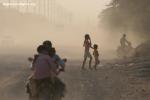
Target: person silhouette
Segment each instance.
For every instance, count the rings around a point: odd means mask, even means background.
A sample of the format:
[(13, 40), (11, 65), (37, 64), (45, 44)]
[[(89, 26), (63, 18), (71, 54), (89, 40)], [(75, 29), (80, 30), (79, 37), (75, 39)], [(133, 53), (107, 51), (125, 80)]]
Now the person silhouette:
[(92, 44), (91, 43), (91, 39), (89, 34), (87, 34), (86, 33), (84, 42), (83, 47), (85, 48), (84, 53), (84, 58), (82, 66), (83, 71), (85, 69), (85, 65), (87, 58), (90, 58), (89, 63), (89, 69), (93, 69), (91, 68), (92, 56), (90, 52), (90, 49)]
[(129, 43), (129, 42), (126, 38), (126, 34), (123, 34), (122, 38), (120, 39), (120, 43), (122, 48), (125, 49)]
[(97, 65), (100, 64), (99, 55), (98, 49), (98, 45), (96, 44), (94, 44), (93, 49), (94, 49), (93, 54), (95, 61), (94, 69), (97, 70)]

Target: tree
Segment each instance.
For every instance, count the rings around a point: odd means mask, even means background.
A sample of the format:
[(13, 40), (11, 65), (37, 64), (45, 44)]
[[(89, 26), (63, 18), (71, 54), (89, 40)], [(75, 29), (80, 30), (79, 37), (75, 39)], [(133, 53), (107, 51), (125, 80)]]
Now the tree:
[(123, 32), (127, 32), (131, 31), (138, 35), (139, 36), (145, 36), (149, 38), (150, 36), (150, 27), (149, 29), (150, 23), (150, 1), (148, 0), (113, 0), (108, 4), (106, 9), (104, 9), (100, 15), (101, 23), (108, 29), (114, 31)]

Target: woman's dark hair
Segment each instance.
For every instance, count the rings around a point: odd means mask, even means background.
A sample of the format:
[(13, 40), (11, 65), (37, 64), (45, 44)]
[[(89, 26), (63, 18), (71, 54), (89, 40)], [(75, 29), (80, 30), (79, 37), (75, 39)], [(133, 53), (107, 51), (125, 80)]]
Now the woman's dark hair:
[(47, 40), (43, 42), (43, 45), (48, 46), (52, 48), (52, 44), (51, 41)]
[(85, 39), (89, 38), (90, 40), (90, 38), (89, 34), (85, 34)]
[(51, 57), (55, 55), (56, 51), (55, 48), (52, 47), (52, 45), (51, 41), (47, 40), (43, 42), (43, 44), (48, 52), (49, 53), (49, 57), (50, 55)]
[(54, 55), (56, 53), (56, 49), (54, 48), (52, 48), (51, 51)]
[(39, 47), (38, 45), (37, 52), (40, 53), (47, 50), (47, 49), (44, 45), (40, 45)]

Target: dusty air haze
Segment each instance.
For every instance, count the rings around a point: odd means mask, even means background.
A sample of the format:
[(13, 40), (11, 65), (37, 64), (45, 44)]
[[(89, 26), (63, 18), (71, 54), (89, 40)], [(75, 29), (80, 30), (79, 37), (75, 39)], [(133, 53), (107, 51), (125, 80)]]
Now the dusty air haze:
[[(29, 57), (33, 57), (36, 53), (36, 49), (44, 40), (49, 40), (53, 43), (53, 47), (55, 47), (58, 55), (62, 58), (67, 58), (67, 61), (65, 71), (59, 74), (58, 78), (63, 81), (67, 88), (67, 92), (62, 100), (150, 100), (150, 49), (150, 19), (150, 1), (148, 0), (0, 0), (0, 100), (28, 100), (29, 94), (27, 94), (25, 90), (26, 84), (33, 71), (31, 71), (31, 62), (27, 61)], [(98, 60), (97, 57), (98, 55), (96, 50), (95, 50), (91, 64), (91, 69), (88, 62), (85, 65), (85, 70), (82, 66), (82, 62), (84, 58), (84, 50), (83, 43), (85, 34), (90, 34), (92, 45), (98, 44), (98, 50), (100, 55)], [(56, 82), (56, 86), (52, 89), (53, 84), (49, 86), (52, 90), (52, 92), (59, 92), (58, 97), (63, 87), (57, 91), (57, 85), (59, 88), (62, 84)], [(16, 4), (23, 3), (28, 5), (23, 6), (22, 5), (10, 6), (11, 2)], [(127, 40), (124, 38), (121, 39), (124, 42), (119, 42), (123, 34), (127, 35)], [(85, 56), (90, 56), (87, 51)], [(89, 50), (93, 55), (93, 49)], [(41, 91), (37, 91), (40, 97)], [(29, 5), (31, 3), (35, 4), (35, 6)], [(4, 3), (9, 5), (5, 7)], [(100, 60), (100, 64), (96, 67)], [(43, 88), (43, 84), (39, 87)], [(128, 45), (125, 45), (125, 40)], [(43, 64), (44, 61), (38, 64)], [(55, 79), (54, 81), (50, 83), (55, 83)], [(58, 66), (57, 69), (61, 69)], [(52, 65), (51, 67), (55, 69)], [(54, 95), (49, 95), (50, 97)], [(55, 63), (57, 63), (56, 59)], [(42, 83), (44, 82), (38, 81)]]
[[(107, 53), (111, 50), (115, 50), (119, 44), (119, 39), (123, 33), (123, 31), (120, 35), (112, 37), (111, 32), (105, 32), (99, 25), (104, 23), (100, 23), (100, 14), (105, 7), (109, 4), (110, 0), (51, 0), (56, 4), (60, 7), (60, 8), (51, 14), (61, 11), (67, 12), (68, 16), (70, 16), (69, 22), (62, 22), (66, 24), (60, 25), (62, 24), (56, 24), (53, 20), (57, 17), (57, 18), (60, 22), (64, 19), (60, 17), (62, 17), (63, 13), (61, 15), (52, 17), (52, 22), (49, 22), (45, 17), (34, 14), (33, 11), (34, 9), (37, 13), (38, 12), (36, 8), (29, 8), (30, 13), (19, 13), (16, 9), (14, 10), (15, 7), (11, 8), (11, 10), (1, 10), (2, 17), (0, 26), (1, 40), (1, 45), (3, 49), (4, 50), (0, 52), (2, 53), (23, 53), (20, 51), (28, 51), (28, 55), (33, 54), (34, 54), (37, 46), (43, 42), (41, 41), (47, 40), (51, 40), (56, 48), (58, 53), (59, 53), (63, 56), (65, 56), (72, 59), (82, 58), (84, 49), (83, 48), (84, 35), (87, 33), (91, 35), (93, 45), (95, 43), (99, 45), (99, 49), (102, 55), (100, 56), (105, 57), (111, 55)], [(19, 10), (24, 10), (24, 8), (19, 6)], [(40, 11), (41, 14), (44, 13), (43, 8)], [(51, 8), (53, 9), (57, 9), (53, 6), (51, 6), (55, 8)], [(8, 51), (8, 47), (10, 48)]]

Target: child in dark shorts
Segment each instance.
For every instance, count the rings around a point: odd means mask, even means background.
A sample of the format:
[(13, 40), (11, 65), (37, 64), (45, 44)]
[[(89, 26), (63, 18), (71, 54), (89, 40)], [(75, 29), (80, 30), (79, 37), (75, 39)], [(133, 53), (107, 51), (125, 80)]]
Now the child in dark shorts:
[(94, 69), (97, 70), (97, 65), (100, 64), (99, 55), (98, 49), (98, 45), (96, 44), (94, 44), (93, 49), (94, 49), (93, 53), (94, 59), (95, 57), (95, 62)]

